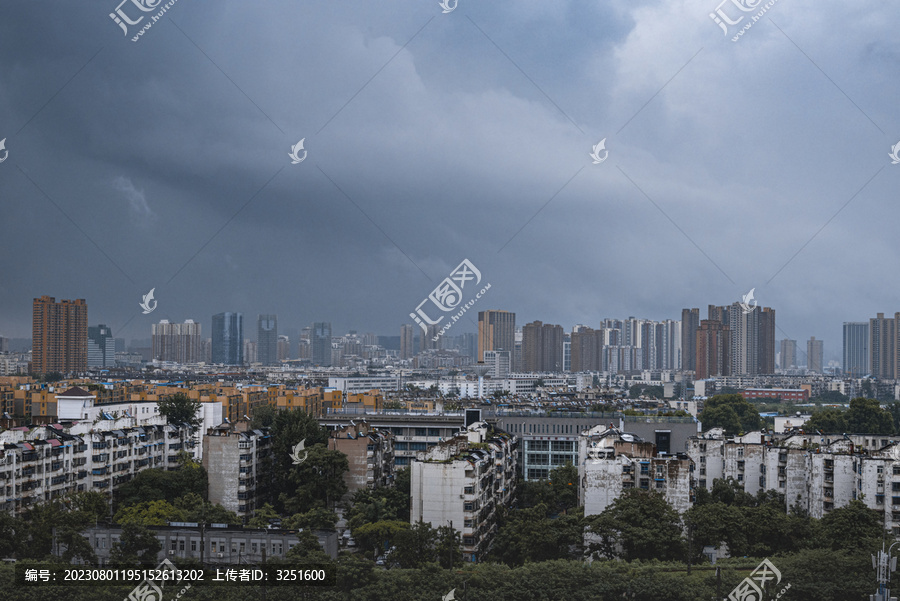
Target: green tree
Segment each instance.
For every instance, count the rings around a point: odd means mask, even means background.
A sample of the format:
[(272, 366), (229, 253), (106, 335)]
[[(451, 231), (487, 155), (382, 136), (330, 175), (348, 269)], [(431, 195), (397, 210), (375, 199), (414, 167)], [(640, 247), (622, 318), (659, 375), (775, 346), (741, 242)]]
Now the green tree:
[(846, 414), (848, 432), (875, 434), (892, 434), (894, 430), (893, 417), (890, 412), (882, 408), (878, 400), (859, 397), (850, 400), (850, 407)]
[(297, 513), (285, 519), (283, 522), (284, 528), (293, 529), (333, 530), (338, 520), (337, 514), (333, 511), (318, 507), (304, 513)]
[(547, 518), (548, 508), (541, 503), (534, 507), (513, 511), (504, 519), (493, 544), (491, 555), (496, 559), (510, 566), (522, 565), (527, 562), (536, 562), (572, 558), (573, 554), (580, 557), (580, 550), (583, 528), (583, 521), (580, 515), (571, 515), (561, 516), (555, 519)]
[(286, 558), (295, 563), (306, 564), (326, 564), (331, 562), (331, 558), (325, 553), (314, 533), (309, 530), (302, 530), (297, 533), (298, 543), (287, 552)]
[(20, 519), (4, 511), (0, 511), (0, 559), (16, 557), (22, 545), (24, 535), (26, 531), (26, 524)]
[[(626, 490), (608, 507), (601, 514), (585, 519), (592, 534), (599, 538), (599, 542), (591, 547), (591, 551), (612, 558), (619, 555), (627, 561), (638, 559), (644, 560), (653, 559), (669, 560), (682, 559), (684, 552), (681, 521), (677, 511), (668, 503), (662, 495), (654, 491), (644, 491), (632, 488)], [(617, 552), (617, 547), (621, 547), (621, 553)]]
[(244, 522), (236, 513), (228, 510), (219, 504), (213, 504), (203, 499), (199, 494), (191, 492), (175, 500), (174, 507), (181, 512), (185, 521), (209, 524), (212, 523), (222, 523), (232, 525), (240, 525)]
[[(311, 466), (315, 454), (325, 449), (328, 438), (328, 431), (321, 427), (313, 416), (299, 409), (286, 410), (282, 409), (269, 410), (260, 408), (254, 411), (254, 423), (268, 424), (271, 440), (271, 453), (269, 464), (265, 466), (265, 471), (273, 475), (271, 484), (267, 487), (270, 491), (270, 497), (276, 504), (278, 509), (287, 513), (297, 513), (309, 509), (306, 507), (288, 507), (284, 505), (295, 493), (299, 475), (305, 474)], [(304, 450), (309, 453), (306, 460), (299, 465), (294, 464), (293, 455), (294, 449), (301, 441), (304, 445)], [(320, 445), (317, 451), (315, 445)]]
[(281, 517), (271, 504), (265, 503), (262, 507), (255, 510), (252, 518), (248, 522), (248, 526), (255, 528), (268, 528), (271, 524), (273, 520), (280, 520)]
[(141, 471), (130, 481), (120, 486), (116, 492), (116, 496), (119, 506), (127, 506), (146, 501), (163, 500), (173, 503), (180, 497), (193, 492), (203, 498), (207, 497), (208, 477), (206, 470), (198, 463), (191, 461), (183, 461), (177, 469), (171, 471), (163, 469), (149, 469)]
[(136, 523), (130, 523), (123, 526), (119, 540), (112, 548), (110, 554), (110, 563), (126, 565), (133, 565), (152, 566), (156, 564), (158, 554), (162, 548), (158, 539), (145, 527)]
[(279, 501), (288, 513), (301, 513), (316, 507), (331, 508), (347, 491), (347, 485), (344, 479), (344, 473), (350, 468), (347, 456), (339, 451), (327, 449), (322, 443), (309, 448), (306, 460), (298, 465), (291, 465), (286, 484), (288, 490), (280, 494)]
[(837, 551), (868, 554), (870, 550), (879, 548), (886, 534), (878, 512), (869, 508), (860, 500), (853, 500), (847, 505), (832, 510), (820, 520), (821, 534), (822, 539), (819, 546)]
[(199, 401), (191, 398), (185, 393), (180, 392), (166, 397), (161, 398), (158, 402), (159, 413), (167, 418), (167, 423), (174, 424), (182, 423), (187, 424), (194, 428), (198, 428), (203, 421), (198, 415), (201, 405)]
[(813, 413), (803, 426), (804, 431), (811, 432), (834, 433), (844, 433), (849, 430), (845, 411), (834, 408), (828, 408), (813, 412)]
[(809, 401), (822, 404), (846, 404), (848, 401), (848, 397), (838, 391), (824, 391)]
[(566, 462), (566, 464), (550, 471), (550, 482), (555, 498), (555, 507), (551, 508), (558, 513), (564, 513), (578, 506), (578, 499), (579, 481), (577, 468), (570, 462)]
[(699, 416), (705, 430), (715, 427), (722, 427), (727, 435), (735, 435), (741, 432), (749, 432), (761, 429), (762, 421), (756, 408), (739, 394), (720, 394), (709, 398), (704, 405), (704, 412)]
[(170, 521), (185, 521), (185, 512), (177, 508), (172, 504), (163, 500), (149, 501), (121, 508), (114, 516), (114, 521), (119, 525), (134, 524), (145, 526), (164, 526)]
[(364, 524), (352, 530), (353, 535), (359, 545), (363, 550), (367, 550), (377, 554), (393, 545), (394, 541), (401, 532), (410, 529), (410, 524), (407, 522), (393, 521), (381, 521), (374, 523)]

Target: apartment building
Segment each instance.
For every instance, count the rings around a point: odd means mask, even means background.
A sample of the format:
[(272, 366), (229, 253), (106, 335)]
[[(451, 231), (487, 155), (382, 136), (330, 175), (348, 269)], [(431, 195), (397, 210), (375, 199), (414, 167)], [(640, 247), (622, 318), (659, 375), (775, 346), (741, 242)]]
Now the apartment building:
[(898, 441), (889, 436), (861, 434), (845, 435), (840, 434), (822, 435), (792, 434), (783, 437), (763, 435), (759, 433), (728, 439), (722, 436), (720, 430), (714, 430), (689, 441), (688, 454), (696, 464), (697, 487), (711, 488), (715, 479), (732, 478), (750, 494), (770, 490), (784, 494), (787, 508), (798, 507), (814, 518), (822, 518), (833, 509), (844, 506), (853, 500), (859, 499), (882, 516), (886, 528), (900, 536), (900, 447)]
[[(269, 464), (271, 460), (271, 439), (266, 429), (240, 431), (229, 424), (223, 424), (214, 428), (208, 429), (203, 439), (203, 465), (209, 475), (208, 500), (214, 504), (220, 504), (226, 509), (234, 512), (243, 517), (250, 517), (257, 508), (262, 506), (271, 476)], [(246, 422), (242, 422), (239, 426), (246, 426)]]
[(497, 507), (511, 503), (515, 486), (516, 470), (516, 439), (508, 434), (492, 430), (486, 422), (477, 422), (470, 425), (463, 434), (438, 444), (429, 450), (420, 453), (411, 465), (411, 493), (412, 497), (411, 522), (425, 521), (433, 527), (450, 526), (462, 533), (462, 553), (465, 561), (478, 562), (487, 552), (497, 529)]
[(635, 434), (601, 425), (585, 432), (579, 439), (579, 461), (578, 465), (580, 489), (579, 501), (584, 507), (584, 516), (600, 514), (608, 507), (627, 489), (637, 488), (659, 492), (679, 512), (687, 511), (693, 501), (692, 485), (693, 463), (686, 454), (668, 455), (658, 455), (656, 446)]
[(51, 500), (69, 493), (93, 490), (111, 494), (120, 485), (130, 480), (140, 471), (151, 468), (175, 469), (181, 450), (192, 454), (194, 444), (188, 428), (162, 424), (156, 425), (134, 426), (134, 418), (127, 417), (118, 419), (100, 419), (95, 423), (83, 423), (68, 427), (57, 424), (34, 427), (19, 427), (0, 432), (0, 510), (17, 513), (24, 511), (33, 504)]
[(389, 486), (393, 483), (394, 469), (394, 438), (390, 431), (372, 428), (366, 421), (357, 422), (351, 420), (350, 424), (338, 430), (332, 431), (328, 443), (328, 448), (342, 452), (348, 457), (349, 469), (345, 474), (344, 479), (348, 487), (348, 497), (358, 490)]

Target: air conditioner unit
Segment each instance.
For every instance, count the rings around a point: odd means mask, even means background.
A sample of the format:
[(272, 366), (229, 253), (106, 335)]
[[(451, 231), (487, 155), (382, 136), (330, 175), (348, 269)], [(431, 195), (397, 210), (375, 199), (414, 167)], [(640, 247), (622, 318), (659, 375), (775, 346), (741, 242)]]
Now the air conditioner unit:
[(169, 555), (173, 555), (175, 554), (175, 550), (169, 550), (168, 553)]
[(223, 558), (224, 557), (224, 553), (217, 553), (217, 557), (219, 558)]

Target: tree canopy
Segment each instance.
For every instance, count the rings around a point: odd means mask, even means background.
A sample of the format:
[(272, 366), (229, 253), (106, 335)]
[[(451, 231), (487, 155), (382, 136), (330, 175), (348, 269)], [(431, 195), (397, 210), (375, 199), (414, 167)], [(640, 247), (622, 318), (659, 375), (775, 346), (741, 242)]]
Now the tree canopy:
[(732, 436), (744, 432), (759, 430), (762, 426), (762, 421), (756, 408), (739, 394), (720, 394), (707, 399), (704, 404), (704, 409), (699, 418), (705, 431), (717, 426), (724, 429), (726, 435)]
[(199, 427), (202, 421), (198, 415), (201, 405), (199, 400), (193, 399), (185, 393), (174, 393), (176, 394), (161, 398), (158, 402), (159, 413), (166, 417), (168, 423), (174, 424), (179, 423), (189, 424), (190, 426), (195, 428)]

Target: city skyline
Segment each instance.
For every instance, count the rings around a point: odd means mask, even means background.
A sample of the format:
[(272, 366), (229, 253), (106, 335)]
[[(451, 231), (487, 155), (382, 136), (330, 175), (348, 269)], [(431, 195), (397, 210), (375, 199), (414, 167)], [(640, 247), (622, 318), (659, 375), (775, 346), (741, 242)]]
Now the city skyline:
[[(759, 304), (779, 309), (779, 338), (824, 340), (832, 358), (844, 323), (891, 313), (900, 285), (883, 279), (881, 267), (900, 258), (891, 227), (899, 168), (887, 156), (900, 137), (891, 6), (877, 6), (861, 21), (852, 6), (806, 1), (777, 5), (736, 44), (710, 21), (707, 2), (505, 7), (472, 3), (444, 16), (422, 3), (399, 0), (392, 11), (373, 6), (298, 8), (288, 1), (228, 9), (178, 4), (135, 44), (103, 14), (56, 1), (40, 16), (26, 4), (3, 7), (0, 85), (11, 93), (2, 99), (0, 131), (8, 156), (0, 166), (4, 240), (13, 248), (29, 248), (28, 260), (5, 263), (0, 294), (0, 332), (11, 338), (28, 336), (28, 300), (43, 294), (91, 299), (92, 312), (122, 338), (144, 338), (151, 322), (201, 319), (226, 309), (250, 316), (271, 312), (290, 325), (328, 318), (338, 331), (361, 328), (391, 333), (460, 260), (469, 259), (492, 286), (485, 305), (514, 308), (523, 323), (594, 324), (611, 315), (675, 320), (681, 308), (741, 298), (753, 289)], [(247, 47), (233, 45), (217, 35), (220, 30), (240, 30)], [(303, 138), (308, 158), (294, 165), (287, 154)], [(143, 315), (138, 303), (152, 289), (159, 306)], [(602, 139), (609, 157), (596, 164), (589, 154)], [(834, 45), (833, 23), (854, 22)], [(471, 311), (456, 328), (474, 330)], [(34, 246), (34, 231), (54, 231)], [(364, 160), (356, 156), (360, 148), (378, 149)]]

